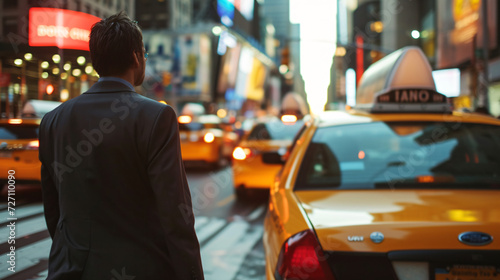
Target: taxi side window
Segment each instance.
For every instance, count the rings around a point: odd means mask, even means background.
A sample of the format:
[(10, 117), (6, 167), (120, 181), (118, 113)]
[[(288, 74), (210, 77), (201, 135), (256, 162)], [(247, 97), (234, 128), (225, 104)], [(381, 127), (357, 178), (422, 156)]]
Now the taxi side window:
[(311, 143), (304, 159), (305, 166), (304, 167), (304, 173), (307, 174), (302, 181), (320, 185), (327, 184), (332, 187), (339, 186), (341, 181), (341, 175), (339, 163), (336, 157), (325, 143)]

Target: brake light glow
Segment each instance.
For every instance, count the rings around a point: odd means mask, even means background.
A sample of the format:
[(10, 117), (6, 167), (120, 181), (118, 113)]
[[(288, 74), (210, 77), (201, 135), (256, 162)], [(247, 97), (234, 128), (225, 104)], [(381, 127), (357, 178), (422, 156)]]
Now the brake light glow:
[(283, 121), (281, 122), (288, 123), (295, 123), (297, 121), (297, 117), (294, 115), (282, 115), (281, 120)]
[(215, 137), (213, 133), (211, 132), (207, 132), (204, 137), (203, 140), (204, 138), (204, 142), (208, 143), (212, 143), (215, 139)]
[(306, 230), (294, 235), (288, 239), (282, 248), (279, 257), (276, 269), (276, 275), (279, 275), (283, 279), (309, 279), (313, 280), (318, 279), (328, 279), (333, 280), (335, 279), (327, 263), (323, 251), (312, 230)]
[(250, 157), (252, 153), (250, 149), (248, 148), (236, 147), (233, 151), (233, 158), (237, 160), (244, 160), (249, 157)]
[(8, 122), (10, 124), (22, 124), (23, 120), (21, 119), (9, 119)]
[(182, 115), (178, 117), (178, 122), (182, 124), (186, 124), (191, 122), (192, 121), (192, 117), (187, 115)]
[(361, 149), (358, 153), (358, 158), (360, 159), (364, 159), (365, 157), (365, 152), (362, 150)]
[(37, 140), (33, 140), (35, 141), (30, 141), (28, 144), (27, 149), (35, 150), (39, 149), (39, 141)]

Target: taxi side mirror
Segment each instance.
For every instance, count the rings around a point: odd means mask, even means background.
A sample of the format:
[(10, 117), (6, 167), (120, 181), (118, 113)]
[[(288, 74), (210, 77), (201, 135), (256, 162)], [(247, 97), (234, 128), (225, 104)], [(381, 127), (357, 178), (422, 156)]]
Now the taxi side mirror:
[(271, 164), (283, 164), (286, 162), (282, 159), (282, 155), (281, 155), (277, 152), (264, 152), (262, 155), (262, 159), (264, 163)]

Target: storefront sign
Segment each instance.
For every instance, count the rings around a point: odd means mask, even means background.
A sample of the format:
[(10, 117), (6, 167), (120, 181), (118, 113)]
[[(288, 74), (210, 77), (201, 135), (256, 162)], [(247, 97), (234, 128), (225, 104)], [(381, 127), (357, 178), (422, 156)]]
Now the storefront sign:
[(69, 10), (48, 8), (31, 8), (29, 12), (29, 46), (55, 46), (62, 49), (66, 49), (89, 50), (89, 37), (91, 28), (93, 24), (101, 20), (100, 18), (89, 14)]

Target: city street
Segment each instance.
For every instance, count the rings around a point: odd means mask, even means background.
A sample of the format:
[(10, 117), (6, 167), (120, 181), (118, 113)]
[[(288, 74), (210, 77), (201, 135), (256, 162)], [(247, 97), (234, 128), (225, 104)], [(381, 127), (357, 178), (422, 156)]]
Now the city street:
[[(267, 198), (265, 193), (259, 194), (244, 202), (237, 201), (233, 193), (232, 180), (232, 171), (230, 167), (217, 170), (187, 169), (188, 179), (191, 190), (196, 221), (195, 227), (201, 247), (201, 252), (205, 275), (206, 279), (228, 280), (237, 279), (265, 279), (262, 237), (263, 229), (262, 222), (265, 215)], [(47, 275), (48, 258), (51, 241), (49, 234), (46, 228), (39, 186), (17, 186), (16, 191), (16, 248), (15, 252), (16, 260), (15, 274), (8, 270), (8, 254), (11, 246), (7, 242), (10, 231), (8, 227), (7, 198), (5, 189), (1, 196), (0, 211), (1, 218), (0, 229), (0, 279), (10, 280), (45, 279)], [(116, 279), (110, 271), (109, 277), (103, 279)]]

